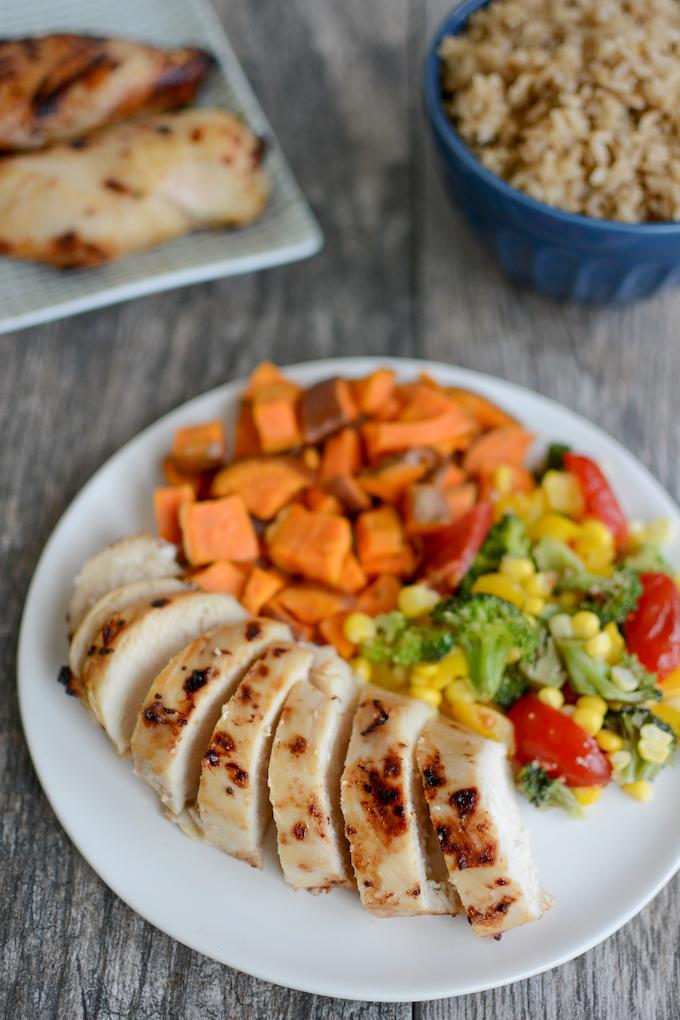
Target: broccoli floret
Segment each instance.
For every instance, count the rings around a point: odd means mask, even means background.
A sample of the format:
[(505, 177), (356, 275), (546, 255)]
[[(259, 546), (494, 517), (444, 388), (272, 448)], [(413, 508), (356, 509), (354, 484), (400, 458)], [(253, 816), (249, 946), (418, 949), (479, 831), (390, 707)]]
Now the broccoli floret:
[(554, 640), (544, 626), (540, 633), (539, 645), (536, 659), (532, 662), (521, 662), (520, 667), (527, 680), (541, 686), (562, 687), (568, 678), (562, 662), (557, 652)]
[(518, 700), (523, 697), (528, 688), (528, 683), (526, 678), (518, 667), (518, 665), (507, 669), (503, 676), (499, 687), (494, 697), (494, 702), (501, 708), (506, 711)]
[(625, 558), (623, 566), (639, 573), (657, 572), (666, 574), (672, 577), (676, 574), (673, 568), (667, 561), (660, 551), (657, 545), (653, 543), (646, 543), (635, 553)]
[(574, 816), (581, 818), (585, 816), (585, 812), (573, 793), (562, 780), (551, 778), (542, 766), (536, 763), (523, 766), (519, 771), (515, 780), (517, 789), (533, 804), (542, 809), (553, 807), (561, 807)]
[(545, 536), (534, 546), (532, 555), (540, 571), (552, 571), (561, 572), (567, 570), (578, 572), (583, 571), (584, 565), (582, 561), (572, 549), (565, 543), (549, 536)]
[(538, 629), (515, 605), (495, 596), (479, 594), (466, 599), (458, 596), (443, 600), (434, 609), (432, 617), (435, 622), (450, 627), (456, 644), (462, 646), (468, 661), (471, 681), (481, 699), (487, 701), (493, 700), (500, 686), (509, 654), (512, 649), (518, 649), (521, 657), (530, 659), (535, 656), (538, 644)]
[(615, 569), (609, 577), (597, 576), (584, 571), (576, 573), (569, 573), (560, 579), (557, 586), (557, 591), (583, 592), (586, 596), (578, 608), (594, 612), (603, 624), (611, 622), (621, 623), (636, 608), (642, 592), (642, 587), (638, 574), (630, 568)]
[(469, 595), (475, 580), (481, 575), (497, 571), (504, 556), (521, 558), (530, 556), (530, 543), (525, 524), (513, 514), (505, 514), (489, 531), (486, 538), (458, 589), (459, 594)]
[(619, 664), (630, 670), (638, 681), (638, 685), (633, 691), (624, 690), (616, 684), (612, 678), (610, 667), (605, 662), (593, 659), (586, 651), (583, 642), (574, 638), (564, 639), (558, 638), (555, 643), (567, 671), (571, 687), (578, 695), (598, 695), (607, 701), (636, 704), (642, 702), (658, 699), (660, 695), (655, 676), (647, 672), (635, 657), (625, 654)]
[(427, 625), (410, 624), (402, 613), (394, 612), (376, 617), (376, 636), (361, 646), (361, 654), (374, 664), (389, 663), (401, 666), (405, 666), (424, 661), (439, 661), (452, 649), (454, 642), (453, 637), (448, 630)]
[[(649, 781), (655, 778), (661, 769), (672, 762), (677, 746), (677, 740), (670, 726), (652, 713), (649, 709), (639, 706), (627, 706), (615, 711), (610, 709), (605, 719), (606, 727), (615, 731), (626, 741), (626, 748), (632, 756), (629, 764), (617, 774), (620, 781), (626, 783), (641, 780)], [(642, 726), (653, 724), (670, 736), (669, 753), (665, 761), (660, 764), (644, 761), (637, 748)]]

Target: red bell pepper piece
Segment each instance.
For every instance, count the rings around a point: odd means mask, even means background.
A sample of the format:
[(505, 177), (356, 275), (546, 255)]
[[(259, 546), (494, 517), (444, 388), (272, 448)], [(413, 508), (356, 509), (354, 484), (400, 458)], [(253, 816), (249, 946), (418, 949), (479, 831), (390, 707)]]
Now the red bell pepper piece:
[(564, 778), (568, 786), (605, 786), (611, 778), (611, 764), (593, 738), (564, 713), (542, 702), (534, 696), (528, 695), (518, 700), (510, 709), (508, 715), (514, 725), (516, 747), (515, 756), (520, 765), (537, 761), (552, 778)]
[(429, 582), (443, 592), (449, 592), (454, 590), (467, 572), (484, 541), (492, 524), (493, 512), (491, 502), (481, 501), (452, 523), (426, 536), (424, 540), (424, 574)]
[(619, 503), (602, 471), (594, 461), (585, 456), (567, 452), (563, 457), (564, 467), (578, 479), (583, 496), (587, 514), (603, 522), (612, 532), (617, 546), (624, 546), (628, 539), (628, 524)]
[(628, 618), (623, 626), (628, 649), (637, 656), (646, 669), (657, 674), (658, 678), (662, 680), (680, 666), (680, 593), (673, 579), (662, 573), (648, 573), (640, 575), (643, 591), (636, 609)]

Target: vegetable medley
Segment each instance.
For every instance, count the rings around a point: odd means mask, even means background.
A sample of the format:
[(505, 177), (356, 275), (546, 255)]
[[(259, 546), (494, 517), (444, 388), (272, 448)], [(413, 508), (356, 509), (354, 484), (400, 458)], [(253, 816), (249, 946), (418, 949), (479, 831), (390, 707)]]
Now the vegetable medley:
[(249, 610), (289, 622), (298, 637), (333, 644), (363, 680), (425, 700), (462, 725), (507, 745), (515, 766), (517, 788), (538, 807), (559, 806), (579, 816), (612, 780), (634, 799), (649, 800), (656, 774), (673, 760), (680, 729), (680, 590), (660, 548), (670, 536), (667, 521), (649, 525), (627, 521), (600, 467), (591, 458), (555, 443), (534, 473), (524, 464), (534, 437), (505, 412), (476, 393), (441, 386), (425, 375), (404, 385), (386, 368), (359, 380), (330, 379), (303, 390), (265, 362), (251, 376), (236, 420), (230, 461), (221, 421), (179, 429), (164, 468), (167, 483), (153, 494), (159, 534), (180, 545), (194, 581), (206, 589), (234, 593)]

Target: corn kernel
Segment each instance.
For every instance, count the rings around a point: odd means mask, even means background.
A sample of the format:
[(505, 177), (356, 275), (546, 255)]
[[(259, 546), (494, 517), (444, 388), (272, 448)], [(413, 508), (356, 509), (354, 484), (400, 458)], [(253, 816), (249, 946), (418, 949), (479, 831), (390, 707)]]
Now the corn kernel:
[(500, 573), (490, 573), (480, 576), (475, 582), (472, 589), (473, 593), (477, 593), (493, 595), (512, 603), (519, 607), (524, 603), (525, 593), (522, 587), (514, 580)]
[(672, 741), (672, 735), (654, 723), (649, 723), (644, 725), (640, 729), (640, 735), (642, 739), (651, 741), (668, 746)]
[(462, 679), (456, 679), (445, 688), (444, 695), (446, 702), (452, 705), (458, 702), (469, 703), (475, 701), (475, 694), (469, 681)]
[(497, 710), (475, 702), (463, 702), (459, 701), (451, 702), (447, 702), (445, 707), (447, 714), (461, 724), (487, 738), (501, 742), (512, 748), (514, 741), (514, 729), (510, 720), (503, 714)]
[(437, 665), (434, 663), (418, 663), (413, 666), (410, 671), (410, 681), (413, 686), (431, 686), (433, 680), (437, 673)]
[(528, 614), (535, 617), (541, 615), (545, 608), (545, 600), (541, 598), (533, 596), (529, 596), (525, 601), (522, 607), (523, 611)]
[(513, 664), (519, 661), (522, 657), (522, 653), (520, 649), (516, 647), (512, 647), (508, 652), (506, 656), (506, 660), (507, 664)]
[(638, 741), (637, 748), (639, 754), (642, 759), (647, 762), (660, 765), (664, 763), (668, 757), (669, 752), (669, 748), (667, 744), (663, 744), (653, 740), (642, 739)]
[(528, 577), (524, 584), (524, 589), (528, 595), (546, 599), (551, 593), (555, 583), (549, 574), (542, 572), (537, 572), (532, 576)]
[(643, 780), (639, 780), (631, 783), (622, 784), (621, 789), (632, 798), (642, 802), (648, 801), (653, 795), (653, 788), (649, 782)]
[(441, 705), (442, 699), (442, 693), (431, 688), (419, 686), (411, 686), (408, 692), (411, 697), (425, 702), (437, 708)]
[(638, 683), (636, 678), (630, 669), (616, 665), (611, 668), (611, 677), (613, 682), (623, 691), (629, 692), (636, 690)]
[(586, 695), (578, 698), (576, 703), (577, 707), (590, 709), (602, 716), (606, 714), (608, 707), (607, 702), (599, 696)]
[(602, 787), (594, 786), (588, 787), (572, 787), (572, 792), (579, 803), (583, 806), (589, 806), (598, 802), (603, 792)]
[(389, 690), (398, 690), (404, 687), (407, 681), (407, 675), (406, 670), (401, 667), (392, 667), (386, 663), (373, 666), (372, 674), (372, 682)]
[(504, 556), (501, 563), (500, 568), (501, 573), (521, 582), (525, 581), (535, 574), (535, 567), (532, 561), (527, 557), (516, 557)]
[(579, 518), (583, 512), (584, 504), (581, 487), (577, 479), (569, 472), (550, 470), (544, 476), (541, 484), (546, 496), (549, 509), (573, 518)]
[(585, 708), (577, 707), (572, 716), (573, 721), (591, 736), (595, 736), (602, 728), (603, 718), (602, 714), (590, 708)]
[(580, 537), (598, 543), (603, 546), (614, 547), (614, 538), (612, 532), (605, 523), (596, 518), (587, 518), (581, 525)]
[(616, 623), (612, 621), (607, 624), (604, 628), (604, 632), (608, 634), (612, 642), (613, 646), (620, 648), (625, 647), (625, 641)]
[(567, 542), (577, 539), (581, 531), (580, 525), (560, 513), (550, 512), (544, 515), (531, 526), (530, 531), (531, 539), (536, 540), (546, 536)]
[(680, 710), (674, 706), (662, 703), (663, 704), (655, 704), (652, 709), (653, 714), (670, 726), (676, 736), (680, 739)]
[(549, 706), (556, 709), (561, 709), (564, 704), (564, 696), (559, 688), (552, 686), (546, 686), (539, 689), (537, 696), (540, 701)]
[(613, 645), (610, 651), (605, 658), (607, 663), (613, 666), (619, 664), (623, 656), (623, 652), (621, 648), (614, 646)]
[(602, 729), (596, 736), (596, 741), (601, 750), (605, 752), (613, 752), (620, 751), (623, 747), (623, 740), (618, 734), (606, 729)]
[(572, 619), (569, 615), (562, 613), (558, 613), (551, 618), (549, 622), (549, 628), (553, 637), (558, 638), (570, 638), (573, 636), (572, 623)]
[(608, 634), (601, 632), (599, 634), (586, 640), (584, 646), (585, 650), (590, 657), (605, 657), (611, 649), (611, 640)]
[(581, 596), (575, 592), (564, 592), (559, 595), (557, 600), (560, 606), (567, 609), (575, 608), (581, 600)]
[(469, 674), (469, 668), (467, 659), (464, 652), (459, 648), (454, 648), (441, 660), (437, 664), (437, 674), (451, 679), (459, 677), (467, 677)]
[(600, 621), (595, 613), (588, 611), (578, 611), (572, 618), (572, 629), (574, 637), (585, 640), (594, 637), (600, 633)]
[(620, 772), (627, 768), (631, 760), (631, 756), (630, 752), (624, 749), (623, 749), (608, 753), (608, 758), (611, 766), (614, 772)]
[(371, 681), (373, 671), (371, 663), (363, 657), (356, 657), (350, 660), (350, 665), (355, 675), (367, 683)]
[(419, 617), (431, 611), (440, 600), (440, 594), (423, 584), (404, 586), (400, 591), (398, 597), (398, 608), (406, 617), (411, 618)]
[(353, 644), (360, 645), (373, 639), (376, 633), (376, 627), (374, 619), (366, 613), (355, 612), (348, 615), (344, 622), (343, 628), (344, 636)]
[(512, 492), (514, 481), (514, 472), (512, 466), (507, 464), (501, 464), (494, 470), (492, 479), (494, 490), (503, 496)]
[(680, 667), (660, 681), (660, 686), (664, 700), (680, 695)]

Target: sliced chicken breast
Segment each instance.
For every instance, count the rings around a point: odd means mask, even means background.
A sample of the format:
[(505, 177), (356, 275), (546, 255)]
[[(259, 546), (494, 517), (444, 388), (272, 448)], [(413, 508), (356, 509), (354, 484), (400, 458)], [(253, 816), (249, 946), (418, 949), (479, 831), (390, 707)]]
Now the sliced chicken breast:
[(288, 627), (276, 621), (254, 618), (218, 627), (198, 638), (179, 652), (156, 677), (145, 699), (132, 737), (131, 748), (136, 773), (155, 789), (164, 804), (173, 815), (179, 815), (196, 798), (201, 772), (201, 761), (222, 708), (250, 665), (272, 643), (290, 640), (292, 636)]
[(67, 620), (70, 633), (75, 632), (92, 606), (104, 595), (111, 590), (135, 581), (147, 580), (163, 577), (177, 577), (183, 572), (176, 561), (177, 550), (174, 545), (148, 534), (139, 534), (109, 544), (85, 563), (76, 577), (68, 610)]
[(96, 636), (108, 618), (117, 612), (119, 613), (137, 603), (150, 600), (159, 595), (172, 594), (193, 588), (190, 583), (171, 577), (159, 578), (137, 581), (115, 588), (101, 597), (88, 611), (71, 639), (69, 650), (69, 667), (74, 678), (80, 676), (89, 649), (94, 647)]
[(251, 667), (232, 698), (224, 707), (203, 760), (197, 803), (204, 837), (211, 843), (228, 853), (257, 867), (261, 866), (264, 835), (271, 816), (267, 785), (267, 769), (272, 741), (272, 733), (291, 686), (307, 677), (313, 661), (313, 653), (301, 645), (289, 643), (275, 643)]
[(434, 715), (434, 709), (425, 703), (368, 685), (362, 690), (354, 720), (341, 786), (341, 802), (356, 880), (363, 906), (373, 914), (386, 917), (425, 914), (454, 914), (459, 908), (458, 898), (448, 882), (444, 861), (430, 826), (415, 758), (416, 742), (424, 726)]
[(191, 102), (213, 59), (208, 53), (192, 47), (164, 50), (130, 40), (62, 33), (0, 41), (0, 150), (32, 149), (81, 135), (93, 128), (144, 112), (158, 112)]
[(95, 650), (86, 660), (81, 679), (93, 712), (121, 754), (128, 750), (137, 717), (151, 683), (170, 658), (190, 641), (220, 624), (233, 623), (248, 617), (241, 605), (232, 596), (196, 591), (189, 591), (173, 595), (161, 596), (114, 614), (106, 621), (95, 639)]
[(553, 901), (540, 888), (526, 833), (520, 819), (505, 746), (498, 742), (488, 740), (444, 720), (428, 722), (417, 744), (417, 756), (431, 818), (453, 883), (458, 891), (474, 933), (479, 936), (498, 935), (514, 927), (539, 918)]
[(348, 665), (330, 649), (319, 648), (308, 680), (299, 681), (292, 689), (285, 703), (275, 735), (269, 767), (269, 789), (277, 835), (278, 852), (285, 878), (296, 889), (304, 888), (314, 891), (327, 890), (335, 886), (353, 886), (353, 881), (340, 804), (340, 778), (345, 757), (358, 693), (358, 685)]
[(42, 152), (7, 157), (0, 161), (0, 254), (41, 261), (61, 268), (94, 266), (184, 235), (190, 231), (248, 224), (263, 212), (269, 192), (268, 177), (262, 165), (263, 145), (240, 119), (225, 110), (194, 108), (181, 112), (108, 127), (89, 135), (78, 149), (64, 143)]

